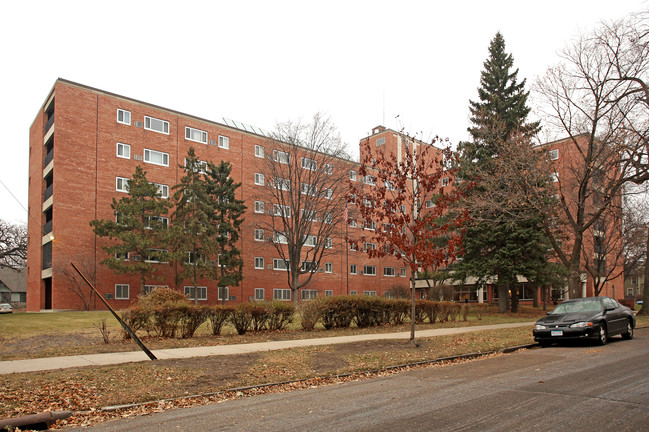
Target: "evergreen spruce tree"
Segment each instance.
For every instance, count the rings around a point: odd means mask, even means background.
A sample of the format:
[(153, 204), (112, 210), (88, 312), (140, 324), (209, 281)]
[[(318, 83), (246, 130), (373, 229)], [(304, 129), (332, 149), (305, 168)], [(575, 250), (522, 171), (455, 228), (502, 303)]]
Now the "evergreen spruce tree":
[(208, 166), (207, 182), (208, 192), (215, 204), (215, 210), (212, 215), (212, 223), (218, 227), (217, 247), (219, 264), (217, 278), (219, 290), (223, 293), (221, 297), (224, 305), (226, 300), (225, 287), (237, 286), (242, 279), (243, 263), (240, 250), (237, 246), (241, 226), (246, 208), (243, 201), (236, 198), (236, 192), (242, 183), (235, 183), (230, 176), (231, 166), (230, 162), (221, 161), (218, 166), (210, 162)]
[[(489, 56), (484, 65), (478, 90), (479, 101), (470, 101), (471, 125), (468, 130), (474, 140), (460, 144), (460, 178), (478, 184), (471, 190), (467, 203), (471, 209), (472, 199), (479, 199), (485, 192), (485, 187), (508, 188), (507, 184), (499, 180), (493, 162), (502, 147), (512, 140), (522, 140), (531, 145), (531, 138), (540, 130), (538, 122), (526, 122), (530, 109), (527, 105), (528, 92), (524, 90), (525, 80), (517, 82), (518, 69), (513, 70), (513, 56), (505, 52), (505, 43), (501, 34), (497, 33), (489, 47)], [(497, 284), (500, 313), (508, 308), (508, 294), (512, 294), (512, 311), (516, 311), (518, 304), (517, 276), (522, 275), (533, 281), (537, 275), (542, 275), (547, 264), (546, 253), (548, 249), (547, 240), (542, 230), (542, 218), (530, 209), (505, 209), (508, 203), (497, 203), (489, 210), (472, 208), (471, 215), (472, 221), (466, 229), (463, 246), (463, 258), (456, 267), (456, 277), (464, 279), (470, 276), (476, 277), (479, 283), (493, 282), (493, 277), (497, 277)], [(481, 183), (486, 177), (491, 177), (490, 181)]]
[(147, 261), (158, 261), (163, 262), (168, 259), (165, 248), (165, 235), (167, 230), (166, 215), (170, 206), (168, 200), (161, 198), (158, 186), (148, 181), (144, 170), (139, 165), (128, 183), (128, 195), (118, 200), (113, 199), (111, 206), (115, 213), (115, 218), (106, 220), (92, 220), (90, 224), (97, 236), (116, 240), (115, 244), (103, 248), (109, 256), (101, 262), (116, 273), (129, 274), (140, 274), (140, 293), (144, 295), (146, 278), (156, 271), (157, 266)]
[(184, 175), (174, 187), (173, 201), (175, 209), (172, 215), (172, 230), (173, 256), (176, 262), (180, 263), (182, 267), (177, 274), (177, 283), (186, 280), (191, 282), (193, 289), (191, 295), (197, 305), (199, 296), (198, 287), (198, 281), (202, 279), (213, 279), (217, 274), (217, 266), (213, 261), (217, 258), (218, 244), (216, 240), (218, 236), (218, 227), (211, 222), (217, 205), (210, 194), (207, 182), (204, 177), (206, 165), (197, 158), (194, 150), (191, 146), (185, 159)]

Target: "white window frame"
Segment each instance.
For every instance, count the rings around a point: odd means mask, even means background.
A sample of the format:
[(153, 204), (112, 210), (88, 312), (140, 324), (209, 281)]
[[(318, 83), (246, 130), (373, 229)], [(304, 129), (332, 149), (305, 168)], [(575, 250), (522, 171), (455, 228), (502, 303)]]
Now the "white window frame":
[[(126, 110), (121, 109), (117, 109), (117, 122), (122, 124), (131, 125), (131, 112)], [(122, 120), (120, 120), (120, 113), (122, 116)]]
[(118, 142), (116, 146), (116, 156), (120, 158), (129, 159), (130, 159), (131, 150), (131, 146), (128, 144)]
[(291, 293), (292, 295), (291, 289), (279, 289), (275, 288), (274, 290), (273, 288), (273, 300), (286, 301), (291, 301)]
[(355, 275), (357, 275), (357, 265), (355, 264), (350, 264), (350, 268), (349, 270), (350, 274)]
[(367, 184), (371, 186), (375, 186), (376, 184), (376, 177), (371, 175), (367, 174), (364, 179), (364, 183)]
[(551, 179), (553, 183), (559, 182), (559, 173), (555, 172), (554, 171), (551, 175)]
[(305, 301), (306, 300), (313, 300), (317, 299), (318, 291), (313, 289), (302, 289), (301, 292), (301, 300)]
[(279, 190), (290, 191), (291, 187), (291, 184), (290, 180), (282, 178), (276, 177), (273, 180), (273, 186), (277, 189)]
[(223, 135), (219, 135), (218, 138), (218, 147), (224, 149), (229, 149), (229, 137)]
[(449, 178), (447, 177), (443, 177), (441, 180), (441, 185), (443, 186), (447, 186), (449, 183)]
[[(145, 148), (144, 150), (143, 161), (147, 163), (153, 164), (155, 165), (168, 167), (169, 165), (169, 154), (165, 152), (162, 152)], [(159, 163), (151, 160), (151, 155), (154, 154), (158, 154), (162, 156), (162, 163)], [(166, 164), (165, 162), (166, 159)]]
[[(218, 293), (217, 296), (219, 301), (224, 301), (222, 300), (229, 301), (230, 297), (229, 296), (229, 287), (225, 286), (227, 287), (218, 287), (217, 292)], [(225, 298), (223, 298), (223, 296), (225, 293)]]
[(396, 269), (393, 267), (384, 267), (383, 270), (383, 276), (386, 277), (396, 277)]
[(185, 139), (188, 140), (204, 144), (208, 144), (208, 135), (207, 131), (205, 131), (187, 126), (185, 128)]
[(254, 300), (258, 301), (262, 301), (265, 300), (265, 289), (263, 288), (255, 288), (254, 296)]
[(121, 177), (116, 177), (116, 191), (125, 193), (129, 193), (129, 183), (130, 179)]
[(436, 206), (432, 199), (430, 199), (425, 202), (425, 207), (428, 208), (434, 208)]
[(384, 145), (386, 143), (386, 139), (385, 137), (381, 137), (376, 140), (376, 146)]
[(406, 277), (407, 270), (406, 267), (402, 267), (400, 270), (400, 276), (402, 277)]
[(305, 209), (301, 209), (301, 215), (300, 215), (302, 219), (307, 220), (313, 222), (317, 222), (317, 211), (315, 210), (308, 211)]
[[(130, 295), (130, 288), (129, 284), (115, 284), (115, 299), (118, 300), (128, 300)], [(125, 291), (125, 296), (124, 293), (124, 289)]]
[[(282, 271), (288, 271), (290, 265), (288, 261), (280, 258), (274, 258), (273, 261), (273, 270)], [(279, 266), (280, 263), (284, 263), (284, 266), (282, 267)]]
[(290, 153), (281, 151), (279, 150), (274, 150), (273, 153), (273, 160), (276, 162), (283, 164), (289, 164), (290, 162)]
[[(376, 266), (369, 265), (365, 265), (363, 269), (363, 274), (369, 276), (376, 276)], [(368, 272), (368, 270), (371, 270), (371, 272)]]
[(264, 174), (260, 173), (255, 173), (255, 179), (254, 181), (256, 185), (264, 186), (265, 184), (265, 178)]
[(333, 173), (333, 166), (330, 164), (326, 163), (324, 166), (324, 170), (325, 174), (330, 175)]
[(559, 158), (559, 149), (548, 150), (548, 156), (550, 160), (558, 160)]
[(317, 236), (313, 235), (306, 235), (304, 239), (304, 246), (313, 247), (315, 247), (317, 244)]
[(327, 199), (331, 200), (333, 195), (332, 189), (330, 188), (325, 188), (324, 191), (324, 195), (325, 199)]
[(325, 290), (325, 297), (332, 297), (333, 295), (333, 290)]
[(189, 300), (196, 300), (192, 294), (192, 289), (193, 291), (195, 287), (196, 288), (196, 292), (198, 295), (198, 301), (206, 301), (207, 299), (207, 287), (205, 286), (196, 286), (198, 287), (190, 286), (184, 286), (184, 294), (188, 299)]
[(330, 262), (325, 262), (324, 271), (326, 273), (333, 273), (333, 264)]
[(169, 218), (167, 217), (153, 216), (145, 216), (144, 219), (145, 225), (145, 229), (152, 229), (149, 225), (151, 220), (162, 222), (162, 224), (165, 229), (168, 228), (169, 224)]
[(265, 269), (264, 265), (265, 266), (264, 258), (262, 257), (255, 257), (254, 260), (254, 268), (263, 270)]
[(290, 218), (291, 216), (291, 209), (288, 205), (273, 204), (273, 215), (279, 217), (283, 217)]
[(265, 240), (264, 237), (264, 230), (262, 229), (255, 229), (254, 232), (254, 237), (255, 241), (259, 241), (263, 242)]
[[(169, 122), (164, 120), (153, 117), (148, 116), (144, 116), (144, 129), (164, 134), (169, 135)], [(160, 122), (161, 124), (162, 130), (160, 130), (150, 127), (155, 122)]]
[(350, 181), (357, 181), (357, 175), (356, 171), (352, 170), (350, 170), (349, 173), (350, 177)]
[(366, 290), (368, 291), (363, 291), (363, 294), (364, 296), (375, 297), (377, 296), (377, 291), (371, 290)]
[(301, 194), (313, 196), (317, 196), (317, 187), (314, 185), (307, 183), (301, 183)]
[(265, 156), (265, 150), (264, 146), (259, 145), (255, 145), (255, 157), (264, 158)]
[(313, 261), (302, 261), (301, 267), (301, 271), (308, 271), (312, 273), (314, 273), (318, 271), (318, 269), (317, 262)]
[(302, 157), (301, 160), (301, 167), (308, 170), (315, 171), (317, 170), (317, 161), (306, 157)]
[(162, 184), (154, 183), (157, 187), (161, 198), (165, 199), (169, 198), (169, 186), (165, 184)]
[(350, 290), (350, 295), (357, 295), (357, 290)]
[(274, 243), (279, 244), (288, 244), (288, 240), (284, 232), (275, 231), (273, 237)]
[[(165, 264), (168, 262), (164, 261), (147, 259), (149, 257), (142, 257), (143, 261), (149, 263), (156, 263)], [(165, 249), (160, 249), (152, 248), (149, 250), (154, 251), (158, 251), (169, 252)]]
[(262, 201), (255, 201), (254, 208), (254, 213), (263, 214), (264, 212), (265, 203)]
[(325, 241), (325, 248), (328, 249), (332, 248), (333, 246), (333, 242), (332, 238), (326, 238)]

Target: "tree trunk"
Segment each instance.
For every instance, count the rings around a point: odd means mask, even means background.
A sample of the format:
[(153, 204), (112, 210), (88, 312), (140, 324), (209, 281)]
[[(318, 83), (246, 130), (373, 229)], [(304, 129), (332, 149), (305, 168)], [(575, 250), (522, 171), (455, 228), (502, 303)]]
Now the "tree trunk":
[(517, 313), (518, 311), (519, 301), (518, 288), (517, 283), (513, 282), (510, 286), (511, 296), (511, 312), (513, 313)]
[(140, 273), (140, 295), (144, 296), (145, 294), (145, 277), (144, 273)]
[(411, 324), (410, 341), (413, 342), (415, 338), (415, 328), (416, 306), (416, 298), (415, 279), (415, 275), (412, 271), (411, 280)]
[(507, 310), (508, 303), (507, 286), (505, 285), (499, 284), (497, 285), (498, 297), (498, 301), (499, 313), (505, 313)]
[[(648, 303), (649, 299), (649, 259), (645, 259), (644, 268), (643, 294), (642, 297), (643, 301), (643, 305), (637, 315), (649, 315), (649, 307)], [(649, 258), (649, 228), (647, 231), (646, 248), (646, 252), (645, 256)]]
[(533, 306), (534, 308), (538, 308), (539, 306), (538, 295), (539, 297), (539, 288), (536, 284), (535, 286), (533, 296)]

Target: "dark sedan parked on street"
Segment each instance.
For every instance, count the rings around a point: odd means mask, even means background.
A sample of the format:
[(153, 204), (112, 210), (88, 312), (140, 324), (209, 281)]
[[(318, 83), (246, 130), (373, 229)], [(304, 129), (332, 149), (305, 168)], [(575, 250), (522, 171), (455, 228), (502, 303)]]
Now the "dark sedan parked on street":
[(590, 338), (594, 339), (601, 345), (606, 344), (610, 336), (620, 334), (623, 339), (632, 339), (635, 326), (635, 316), (629, 308), (608, 297), (591, 297), (565, 301), (560, 304), (545, 317), (538, 320), (533, 331), (534, 339), (543, 347), (548, 346), (557, 341)]

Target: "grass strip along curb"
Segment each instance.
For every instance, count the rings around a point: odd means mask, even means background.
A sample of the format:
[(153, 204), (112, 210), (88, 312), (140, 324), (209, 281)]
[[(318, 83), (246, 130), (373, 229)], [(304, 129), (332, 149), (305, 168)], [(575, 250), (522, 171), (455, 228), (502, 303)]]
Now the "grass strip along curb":
[(325, 377), (297, 379), (280, 382), (260, 384), (223, 390), (215, 392), (177, 397), (138, 403), (102, 407), (101, 411), (108, 412), (134, 408), (168, 402), (200, 398), (207, 398), (234, 393), (238, 398), (247, 394), (254, 395), (256, 390), (295, 385), (296, 384), (306, 384), (303, 386), (296, 386), (295, 389), (304, 388), (314, 386), (314, 382), (319, 385), (335, 383), (338, 380), (356, 377), (361, 378), (365, 378), (387, 372), (398, 372), (402, 370), (406, 370), (413, 367), (456, 362), (463, 360), (470, 360), (500, 353), (505, 354), (514, 352), (520, 350), (534, 348), (540, 346), (536, 343), (503, 348), (494, 351), (463, 354), (452, 356), (397, 365), (387, 366), (382, 368), (358, 372), (352, 372)]

